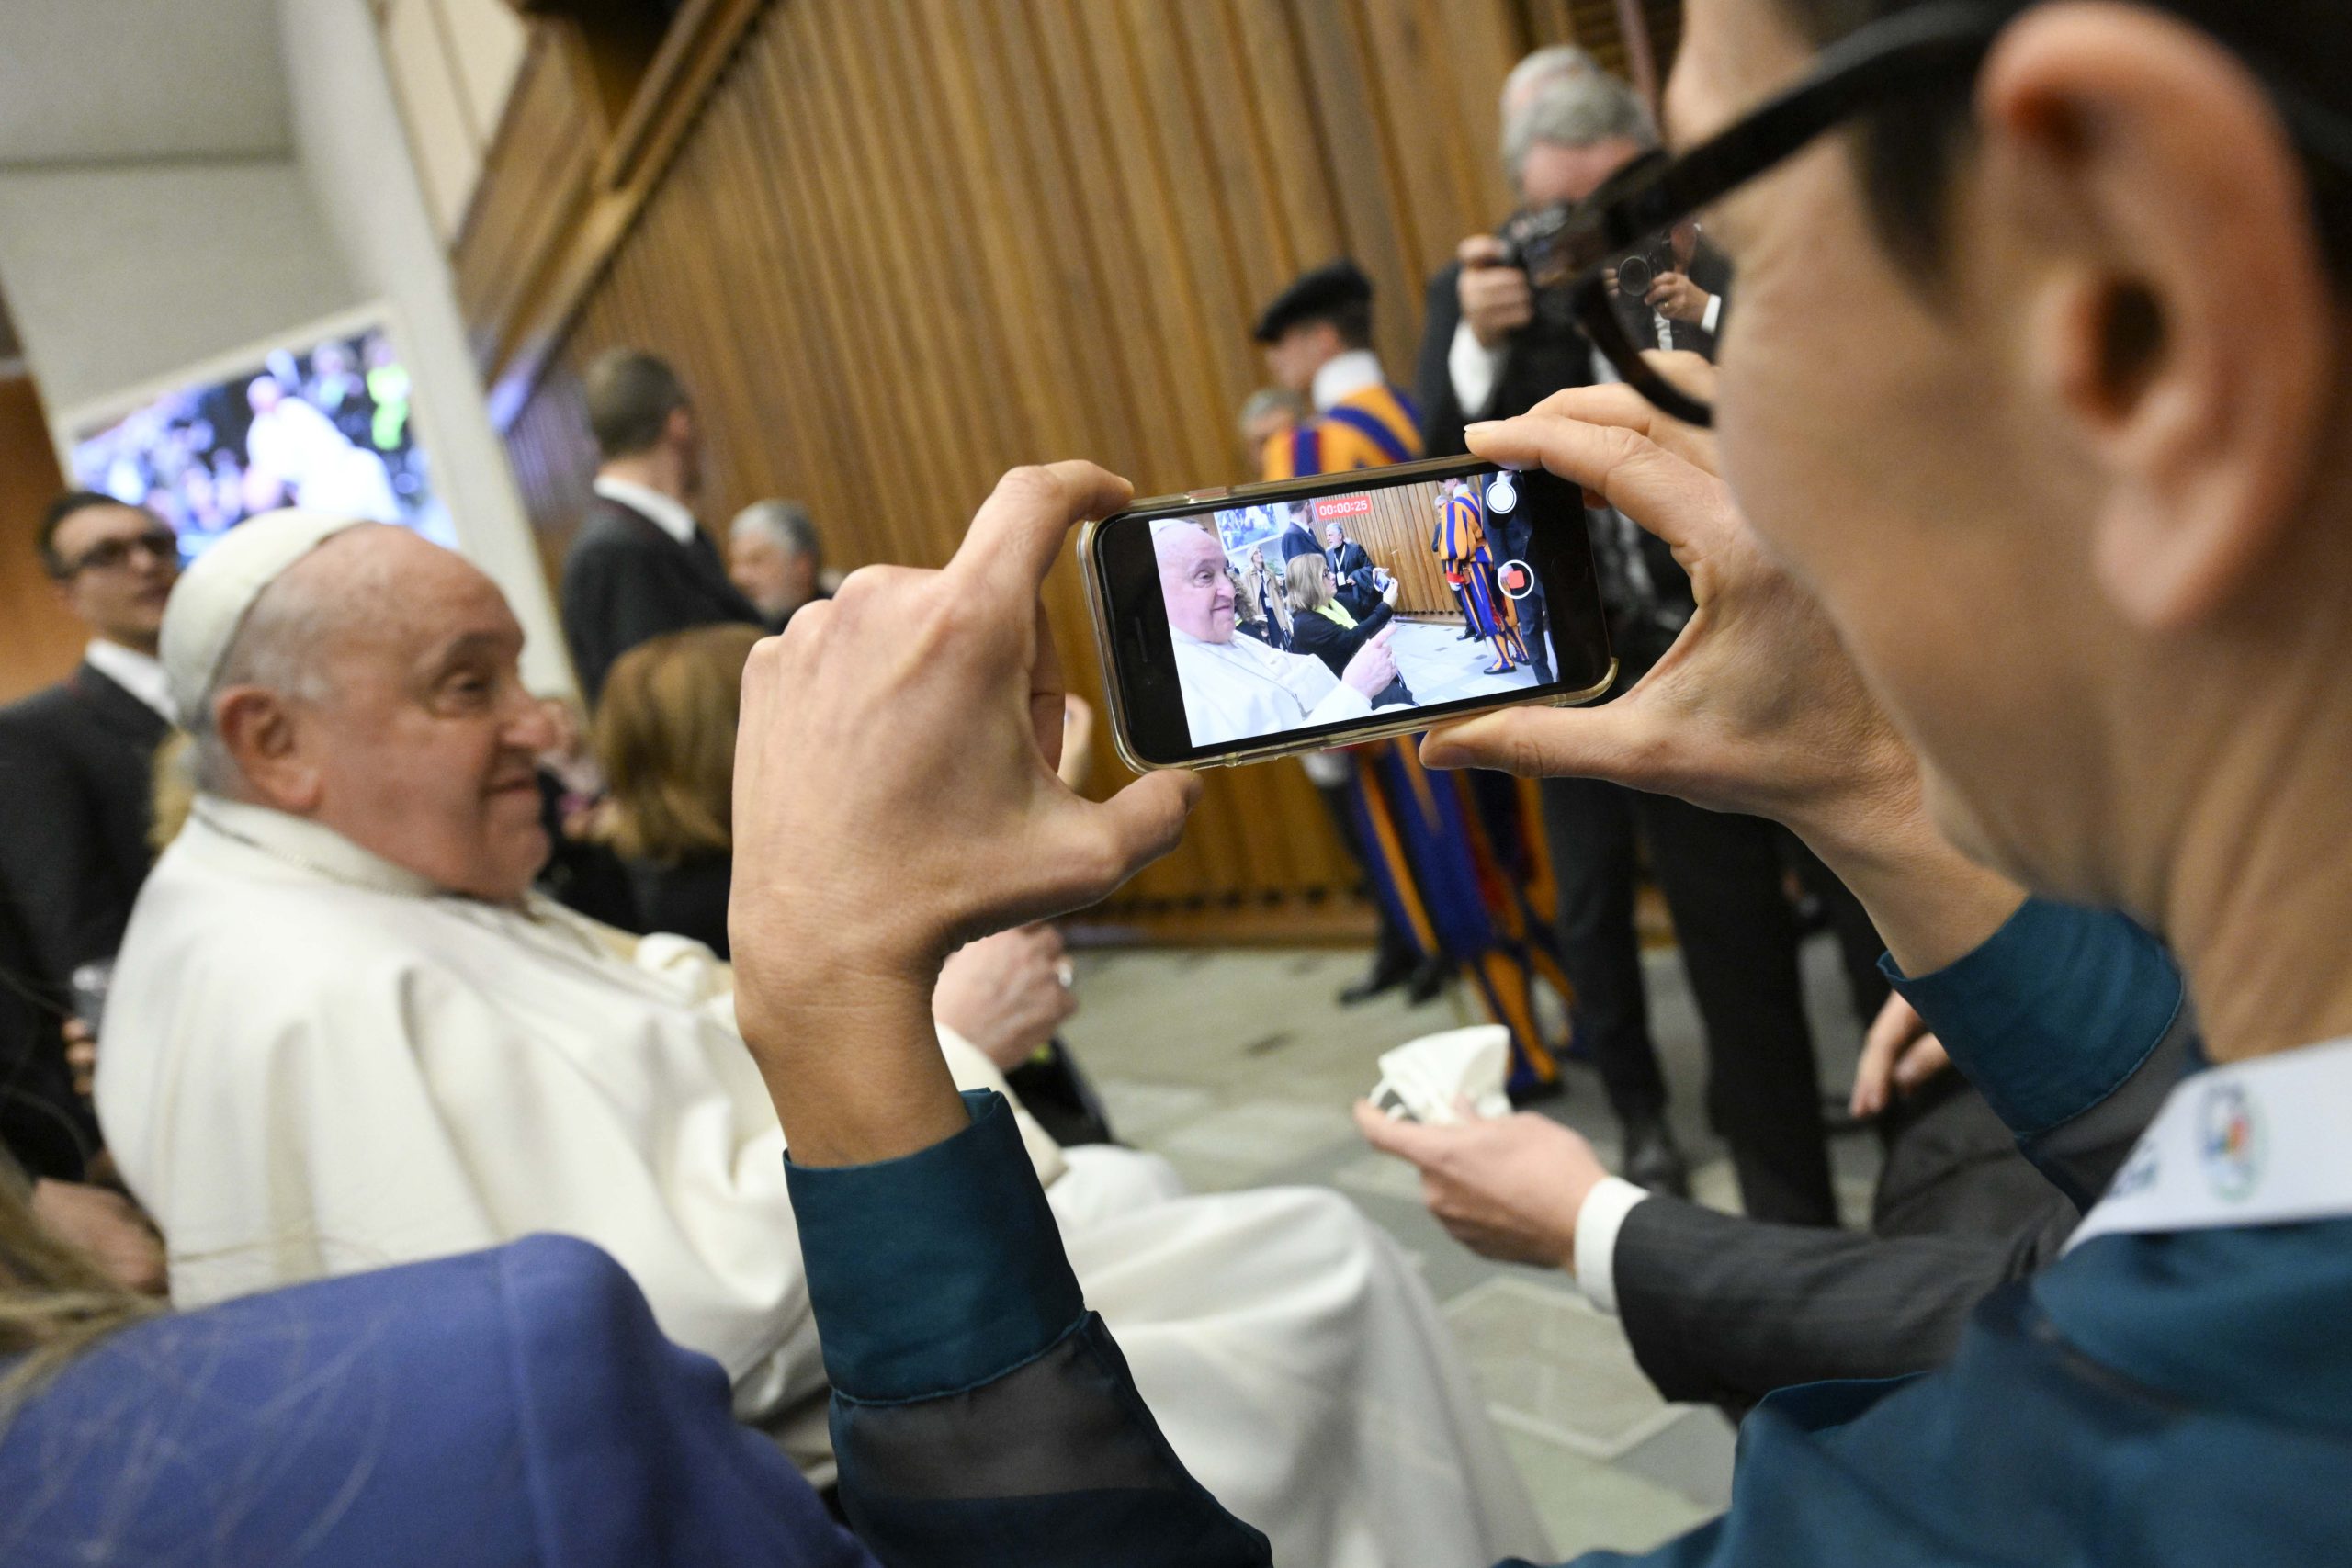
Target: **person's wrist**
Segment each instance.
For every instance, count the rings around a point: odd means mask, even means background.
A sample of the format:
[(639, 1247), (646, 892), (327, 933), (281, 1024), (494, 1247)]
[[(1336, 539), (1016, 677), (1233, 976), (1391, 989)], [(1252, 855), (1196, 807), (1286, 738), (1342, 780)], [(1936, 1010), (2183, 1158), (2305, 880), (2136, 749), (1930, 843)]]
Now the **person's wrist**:
[(1825, 798), (1813, 812), (1792, 814), (1788, 823), (1864, 906), (1895, 963), (1908, 975), (1933, 973), (1973, 951), (2014, 914), (2026, 897), (2022, 887), (1963, 855), (1932, 822), (1914, 767), (1902, 782), (1860, 785), (1845, 796)]
[(796, 1163), (811, 1166), (867, 1164), (913, 1154), (952, 1136), (965, 1126), (961, 1102), (942, 1051), (930, 1004), (936, 983), (892, 971), (865, 972), (812, 962), (806, 968), (817, 979), (739, 987), (736, 1001), (738, 1028), (768, 1090)]

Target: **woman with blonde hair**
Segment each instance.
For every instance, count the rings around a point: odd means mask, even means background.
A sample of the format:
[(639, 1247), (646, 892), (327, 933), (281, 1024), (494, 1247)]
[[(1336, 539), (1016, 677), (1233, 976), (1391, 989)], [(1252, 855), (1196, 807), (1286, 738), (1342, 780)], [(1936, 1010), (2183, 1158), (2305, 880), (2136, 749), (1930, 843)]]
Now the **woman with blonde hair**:
[[(1337, 598), (1334, 575), (1329, 558), (1320, 554), (1301, 554), (1291, 558), (1285, 569), (1286, 599), (1292, 614), (1291, 652), (1318, 656), (1336, 675), (1342, 673), (1358, 651), (1394, 622), (1397, 585), (1392, 579), (1374, 612), (1359, 621)], [(1399, 673), (1374, 701), (1374, 707), (1416, 701)]]

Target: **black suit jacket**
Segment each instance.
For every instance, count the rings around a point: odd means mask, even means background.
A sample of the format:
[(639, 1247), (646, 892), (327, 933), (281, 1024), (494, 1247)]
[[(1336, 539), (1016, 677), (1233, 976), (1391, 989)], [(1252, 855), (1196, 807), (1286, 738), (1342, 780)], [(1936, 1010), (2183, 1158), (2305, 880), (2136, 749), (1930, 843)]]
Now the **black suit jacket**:
[(699, 529), (691, 544), (681, 545), (649, 517), (599, 495), (593, 500), (563, 567), (560, 595), (564, 632), (586, 700), (594, 705), (614, 661), (632, 648), (661, 635), (709, 624), (760, 621), (757, 611), (729, 579), (716, 545)]
[(1337, 551), (1326, 550), (1324, 554), (1332, 566), (1336, 581), (1344, 582), (1356, 571), (1370, 569), (1373, 564), (1367, 553), (1360, 544), (1352, 540), (1344, 540)]
[(1620, 1314), (1641, 1367), (1667, 1398), (1747, 1408), (1774, 1389), (1823, 1380), (1890, 1377), (1933, 1369), (1951, 1358), (1971, 1312), (1997, 1287), (2052, 1262), (2082, 1213), (2067, 1192), (2102, 1191), (2180, 1077), (2196, 1043), (2196, 1025), (2186, 1010), (2138, 1072), (2106, 1100), (2036, 1143), (2038, 1173), (1973, 1091), (1958, 1092), (1904, 1134), (1882, 1179), (1877, 1235), (1764, 1224), (1659, 1196), (1642, 1201), (1626, 1217), (1611, 1260)]
[(0, 899), (0, 968), (15, 984), (0, 984), (0, 1145), (28, 1177), (82, 1182), (102, 1142), (92, 1105), (73, 1089), (62, 1033), (62, 1005), (37, 981), (40, 966), (14, 905)]
[[(1295, 610), (1290, 652), (1318, 657), (1335, 675), (1343, 675), (1349, 663), (1372, 637), (1394, 620), (1394, 609), (1384, 602), (1361, 619), (1351, 631), (1317, 612)], [(1410, 703), (1414, 700), (1398, 675), (1374, 700), (1374, 706), (1391, 703)]]
[(111, 957), (118, 951), (134, 898), (149, 870), (153, 757), (171, 728), (158, 714), (94, 667), (84, 663), (64, 682), (0, 711), (0, 890), (12, 903), (44, 985), (54, 998), (62, 998), (72, 971), (82, 964)]

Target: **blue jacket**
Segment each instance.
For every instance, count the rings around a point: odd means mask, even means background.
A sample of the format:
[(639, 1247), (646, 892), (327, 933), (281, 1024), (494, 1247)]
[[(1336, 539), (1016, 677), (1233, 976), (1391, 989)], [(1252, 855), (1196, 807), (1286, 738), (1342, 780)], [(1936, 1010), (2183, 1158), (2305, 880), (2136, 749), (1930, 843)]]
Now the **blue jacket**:
[(238, 1568), (300, 1562), (350, 1568), (487, 1568), (495, 1564), (627, 1568), (662, 1563), (876, 1568), (768, 1438), (734, 1424), (721, 1367), (665, 1340), (631, 1278), (592, 1245), (539, 1235), (495, 1250), (279, 1291), (153, 1322), (107, 1339), (36, 1395), (0, 1437), (0, 1558), (10, 1568), (87, 1568), (100, 1564)]

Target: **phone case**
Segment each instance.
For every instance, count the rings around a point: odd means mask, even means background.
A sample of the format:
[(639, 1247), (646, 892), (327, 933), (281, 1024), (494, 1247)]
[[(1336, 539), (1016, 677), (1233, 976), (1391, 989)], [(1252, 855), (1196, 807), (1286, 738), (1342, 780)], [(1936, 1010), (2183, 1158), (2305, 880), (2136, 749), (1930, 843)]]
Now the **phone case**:
[[(1230, 501), (1238, 504), (1252, 504), (1329, 490), (1335, 479), (1352, 478), (1376, 483), (1459, 471), (1470, 459), (1455, 456), (1362, 471), (1359, 475), (1317, 475), (1293, 479), (1207, 489), (1136, 500), (1116, 517), (1088, 522), (1080, 534), (1080, 564), (1116, 752), (1128, 769), (1138, 773), (1167, 768), (1196, 770), (1243, 765), (1289, 756), (1336, 749), (1425, 730), (1435, 726), (1426, 714), (1413, 709), (1407, 716), (1332, 736), (1306, 739), (1273, 739), (1217, 756), (1179, 763), (1151, 762), (1137, 756), (1132, 745), (1123, 684), (1114, 677), (1115, 657), (1107, 593), (1096, 565), (1095, 537), (1106, 524), (1141, 513)], [(1600, 681), (1586, 689), (1537, 698), (1510, 698), (1446, 716), (1434, 724), (1451, 724), (1510, 706), (1571, 706), (1603, 694), (1613, 686), (1621, 663), (1613, 655)]]

